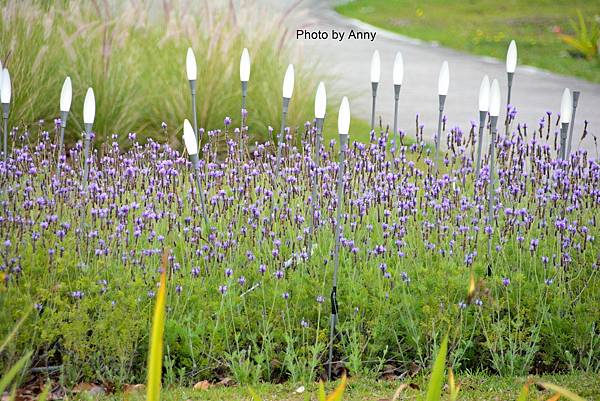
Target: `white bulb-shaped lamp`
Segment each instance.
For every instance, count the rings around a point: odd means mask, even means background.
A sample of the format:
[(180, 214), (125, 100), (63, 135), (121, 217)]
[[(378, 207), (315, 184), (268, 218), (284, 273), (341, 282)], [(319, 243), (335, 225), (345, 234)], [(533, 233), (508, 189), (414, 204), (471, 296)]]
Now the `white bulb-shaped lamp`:
[(60, 97), (60, 111), (65, 112), (69, 112), (70, 110), (72, 99), (72, 87), (71, 80), (69, 76), (67, 76), (63, 84)]
[(193, 51), (192, 48), (188, 48), (186, 58), (186, 69), (187, 77), (189, 81), (195, 81), (197, 78), (197, 68), (196, 59)]
[(289, 64), (286, 71), (283, 83), (283, 97), (289, 99), (292, 97), (294, 86), (294, 69), (293, 64)]
[(250, 58), (249, 53), (247, 48), (244, 48), (240, 59), (240, 81), (244, 82), (248, 82), (249, 81), (251, 65), (250, 62)]
[(378, 83), (380, 80), (380, 73), (381, 67), (380, 56), (378, 50), (375, 50), (372, 56), (370, 74), (372, 83)]
[(449, 82), (449, 71), (448, 62), (444, 61), (441, 67), (439, 75), (438, 84), (438, 94), (442, 96), (446, 96), (448, 94)]
[(194, 130), (191, 125), (189, 121), (185, 118), (183, 126), (183, 138), (187, 151), (190, 156), (196, 155), (198, 152), (198, 146), (194, 132)]
[(572, 106), (572, 99), (571, 94), (569, 88), (565, 88), (562, 95), (561, 104), (561, 115), (560, 120), (562, 124), (568, 124), (571, 122)]
[(318, 118), (323, 119), (325, 115), (326, 109), (326, 91), (324, 83), (320, 82), (318, 86), (315, 98), (315, 117)]
[(350, 121), (350, 108), (349, 103), (347, 97), (344, 96), (341, 103), (339, 110), (338, 117), (338, 133), (341, 135), (348, 135), (349, 131)]
[(393, 69), (393, 81), (394, 85), (402, 85), (403, 81), (404, 69), (403, 58), (401, 52), (397, 52), (395, 57)]
[(490, 90), (490, 83), (489, 79), (487, 75), (485, 75), (481, 82), (479, 94), (479, 111), (483, 112), (487, 112), (489, 110)]
[(83, 118), (85, 124), (93, 124), (95, 117), (95, 99), (94, 92), (92, 88), (88, 88), (84, 101)]
[(509, 45), (506, 58), (506, 69), (507, 73), (514, 73), (516, 69), (517, 61), (517, 48), (516, 43), (513, 39)]
[(490, 90), (489, 111), (491, 117), (498, 117), (500, 112), (501, 99), (500, 88), (497, 79), (493, 79)]
[(0, 93), (0, 100), (2, 104), (9, 104), (11, 99), (11, 82), (10, 75), (8, 69), (4, 68), (2, 71), (2, 79)]

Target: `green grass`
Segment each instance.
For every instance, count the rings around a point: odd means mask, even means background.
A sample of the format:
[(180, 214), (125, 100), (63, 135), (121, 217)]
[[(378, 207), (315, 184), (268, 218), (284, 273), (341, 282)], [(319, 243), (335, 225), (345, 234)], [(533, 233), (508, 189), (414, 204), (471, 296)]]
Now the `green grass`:
[(414, 0), (356, 0), (339, 6), (335, 9), (342, 14), (408, 36), (438, 42), (442, 45), (476, 54), (504, 59), (510, 39), (517, 40), (519, 59), (519, 64), (531, 65), (562, 74), (575, 76), (595, 82), (600, 82), (600, 58), (588, 62), (582, 58), (575, 58), (568, 53), (569, 47), (561, 41), (553, 29), (558, 26), (563, 32), (572, 33), (569, 19), (577, 19), (576, 9), (580, 9), (585, 16), (591, 20), (596, 15), (600, 15), (600, 0), (514, 0), (502, 1), (488, 0), (466, 1), (430, 0), (425, 2)]
[[(527, 378), (523, 377), (511, 378), (504, 378), (496, 376), (474, 375), (457, 377), (458, 383), (461, 387), (458, 400), (468, 401), (495, 400), (516, 400), (519, 393)], [(417, 385), (402, 391), (400, 400), (405, 399), (415, 400), (417, 396), (424, 396), (427, 386), (428, 375), (419, 375), (412, 380), (390, 381), (350, 378), (343, 401), (391, 399), (396, 389), (403, 383)], [(165, 388), (161, 396), (163, 401), (202, 400), (210, 401), (215, 400), (246, 400), (250, 399), (247, 387), (241, 386), (224, 387), (215, 385), (207, 390), (194, 390), (187, 388)], [(535, 376), (533, 378), (558, 384), (576, 392), (581, 396), (589, 400), (595, 400), (600, 399), (600, 382), (596, 374), (574, 373), (566, 375), (559, 375)], [(314, 396), (317, 392), (317, 383), (307, 384), (305, 393), (299, 394), (295, 392), (299, 385), (285, 384), (262, 384), (251, 387), (265, 400), (304, 400), (307, 392)], [(546, 400), (553, 394), (549, 391), (540, 389), (535, 386), (531, 386), (530, 399), (539, 399)], [(114, 401), (123, 399), (123, 394), (116, 394), (99, 400)], [(138, 394), (129, 394), (129, 401), (135, 401), (144, 399), (142, 392)], [(331, 391), (338, 382), (326, 384), (327, 392)], [(447, 396), (447, 391), (443, 390), (442, 397)], [(84, 396), (74, 400), (87, 400)]]

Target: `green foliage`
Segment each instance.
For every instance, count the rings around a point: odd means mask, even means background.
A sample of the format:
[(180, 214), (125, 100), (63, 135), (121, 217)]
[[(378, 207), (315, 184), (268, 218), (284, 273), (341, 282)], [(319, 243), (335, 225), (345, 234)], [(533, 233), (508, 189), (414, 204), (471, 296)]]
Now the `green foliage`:
[(579, 55), (591, 60), (598, 57), (600, 44), (600, 22), (598, 15), (586, 21), (581, 10), (577, 10), (577, 22), (571, 19), (570, 22), (572, 28), (575, 33), (574, 35), (563, 34), (559, 34), (559, 37)]

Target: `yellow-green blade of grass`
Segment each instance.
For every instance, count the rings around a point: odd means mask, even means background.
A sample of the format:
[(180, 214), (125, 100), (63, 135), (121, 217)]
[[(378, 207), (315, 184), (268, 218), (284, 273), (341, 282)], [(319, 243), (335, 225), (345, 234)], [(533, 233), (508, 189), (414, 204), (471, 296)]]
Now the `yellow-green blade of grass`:
[(341, 381), (337, 388), (326, 398), (326, 401), (341, 401), (345, 390), (346, 384), (347, 379), (346, 374), (343, 374)]
[(251, 396), (253, 401), (262, 401), (262, 400), (258, 394), (257, 394), (253, 388), (249, 387), (248, 390)]
[(322, 380), (319, 382), (318, 395), (318, 400), (321, 401), (326, 401), (326, 396), (324, 384)]
[(517, 400), (518, 401), (526, 401), (528, 397), (529, 393), (529, 388), (530, 382), (528, 381), (523, 387), (521, 391)]
[(544, 382), (540, 382), (537, 384), (539, 384), (545, 388), (560, 394), (564, 397), (572, 401), (586, 401), (585, 399), (581, 397), (569, 390), (557, 385), (550, 383)]
[(48, 399), (49, 393), (51, 387), (51, 383), (49, 381), (44, 387), (43, 391), (40, 394), (38, 398), (38, 401), (45, 401)]
[(439, 351), (433, 366), (431, 377), (430, 379), (426, 396), (426, 401), (438, 401), (441, 399), (442, 385), (444, 374), (446, 359), (448, 340), (448, 336), (446, 335), (442, 343)]
[(12, 340), (16, 335), (21, 326), (27, 318), (31, 312), (32, 308), (30, 307), (17, 323), (9, 335), (5, 338), (3, 342), (0, 346), (0, 354), (3, 352), (6, 347)]
[(166, 292), (166, 276), (168, 255), (168, 251), (164, 250), (162, 260), (162, 269), (160, 282), (160, 286), (157, 297), (153, 316), (148, 363), (147, 390), (147, 401), (159, 401), (160, 397), (163, 353), (163, 341), (165, 318)]
[(29, 360), (32, 354), (31, 350), (17, 362), (0, 380), (0, 394), (3, 394), (5, 390), (19, 372), (22, 370)]

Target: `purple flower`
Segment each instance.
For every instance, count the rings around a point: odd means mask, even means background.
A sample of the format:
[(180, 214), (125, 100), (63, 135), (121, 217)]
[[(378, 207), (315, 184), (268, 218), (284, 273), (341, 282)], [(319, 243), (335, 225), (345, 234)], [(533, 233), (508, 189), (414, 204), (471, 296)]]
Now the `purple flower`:
[(228, 288), (226, 285), (220, 285), (219, 287), (219, 291), (223, 296), (227, 292)]
[(228, 117), (225, 117), (224, 121), (224, 125), (227, 126), (229, 126), (230, 125), (232, 121), (230, 117), (226, 116)]
[(502, 279), (502, 282), (503, 286), (508, 287), (510, 284), (510, 279), (505, 277), (505, 278)]
[(320, 304), (324, 303), (325, 299), (322, 295), (318, 295), (316, 298), (316, 302)]

